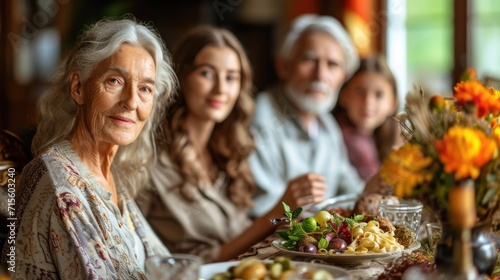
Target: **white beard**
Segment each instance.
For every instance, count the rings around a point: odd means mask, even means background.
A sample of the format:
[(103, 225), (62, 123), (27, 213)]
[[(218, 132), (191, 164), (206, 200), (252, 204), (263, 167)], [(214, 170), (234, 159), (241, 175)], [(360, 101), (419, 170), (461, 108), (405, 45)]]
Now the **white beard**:
[(301, 110), (305, 112), (314, 114), (319, 115), (331, 111), (337, 102), (338, 92), (333, 90), (329, 86), (324, 83), (320, 81), (315, 81), (303, 88), (316, 90), (324, 92), (326, 96), (325, 98), (319, 100), (309, 97), (305, 93), (295, 89), (289, 84), (291, 83), (286, 83), (284, 88), (285, 96), (296, 106)]

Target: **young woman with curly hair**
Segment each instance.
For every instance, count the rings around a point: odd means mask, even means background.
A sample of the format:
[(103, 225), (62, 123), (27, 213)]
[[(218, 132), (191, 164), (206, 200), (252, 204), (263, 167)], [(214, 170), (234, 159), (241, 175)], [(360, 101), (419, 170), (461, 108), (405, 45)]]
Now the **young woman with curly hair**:
[(167, 110), (167, 116), (158, 137), (158, 163), (151, 173), (152, 188), (138, 197), (139, 204), (154, 229), (172, 253), (187, 253), (199, 255), (207, 262), (230, 259), (245, 251), (252, 245), (268, 236), (275, 230), (268, 220), (282, 215), (282, 206), (277, 204), (272, 211), (252, 221), (249, 217), (249, 213), (254, 189), (254, 184), (247, 161), (254, 148), (254, 142), (249, 129), (250, 122), (253, 111), (252, 86), (252, 75), (249, 61), (239, 41), (226, 29), (203, 26), (190, 30), (179, 42), (173, 53), (175, 69), (180, 85), (179, 95), (174, 103)]

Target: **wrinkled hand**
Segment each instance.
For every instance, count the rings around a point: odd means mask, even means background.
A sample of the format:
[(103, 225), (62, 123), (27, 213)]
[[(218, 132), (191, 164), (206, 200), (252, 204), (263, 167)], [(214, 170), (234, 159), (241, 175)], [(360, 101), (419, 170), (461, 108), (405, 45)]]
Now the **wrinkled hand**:
[(324, 177), (318, 174), (311, 173), (307, 173), (293, 179), (289, 181), (287, 188), (281, 200), (288, 204), (292, 209), (312, 203), (317, 203), (323, 201), (325, 197), (325, 192), (327, 187), (325, 181)]

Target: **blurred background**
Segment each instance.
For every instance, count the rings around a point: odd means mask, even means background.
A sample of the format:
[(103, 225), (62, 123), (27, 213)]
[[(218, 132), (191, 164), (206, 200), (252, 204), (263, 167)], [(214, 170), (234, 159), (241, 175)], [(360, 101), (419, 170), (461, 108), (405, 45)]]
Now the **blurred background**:
[(500, 6), (496, 0), (284, 0), (190, 0), (178, 1), (128, 0), (0, 0), (0, 9), (0, 127), (11, 131), (29, 140), (35, 123), (35, 102), (47, 86), (49, 77), (64, 53), (73, 43), (80, 29), (103, 17), (119, 17), (129, 12), (141, 21), (150, 22), (161, 34), (168, 48), (172, 48), (177, 39), (188, 29), (199, 24), (210, 24), (228, 28), (241, 40), (246, 49), (255, 73), (254, 83), (257, 93), (276, 81), (273, 63), (274, 51), (283, 33), (293, 18), (303, 13), (313, 13), (332, 16), (338, 19), (350, 33), (361, 57), (376, 53), (384, 53), (398, 81), (401, 99), (409, 92), (421, 88), (428, 94), (450, 95), (453, 85), (466, 68), (473, 67), (477, 70), (479, 77), (498, 82), (500, 75)]

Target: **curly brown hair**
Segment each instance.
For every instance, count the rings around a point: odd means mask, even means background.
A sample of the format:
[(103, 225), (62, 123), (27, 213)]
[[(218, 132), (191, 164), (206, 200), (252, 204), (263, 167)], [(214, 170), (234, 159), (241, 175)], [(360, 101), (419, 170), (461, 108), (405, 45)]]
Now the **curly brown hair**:
[(193, 63), (198, 53), (206, 46), (228, 47), (235, 51), (239, 58), (241, 67), (240, 93), (234, 107), (226, 119), (219, 123), (216, 123), (208, 143), (208, 148), (216, 168), (220, 171), (224, 171), (229, 176), (229, 184), (227, 190), (227, 195), (236, 206), (246, 207), (252, 205), (252, 196), (255, 188), (254, 183), (247, 160), (254, 147), (254, 141), (249, 129), (254, 106), (252, 93), (252, 73), (250, 64), (242, 45), (232, 33), (226, 29), (209, 26), (200, 26), (192, 29), (179, 40), (173, 51), (173, 56), (175, 71), (180, 82), (180, 87), (178, 97), (168, 109), (166, 118), (162, 125), (163, 132), (160, 132), (160, 149), (166, 149), (173, 163), (178, 169), (183, 181), (179, 186), (183, 197), (189, 201), (193, 201), (192, 188), (200, 187), (205, 181), (201, 165), (197, 160), (196, 153), (189, 138), (187, 130), (184, 126), (188, 113), (183, 87), (184, 80), (193, 70)]

